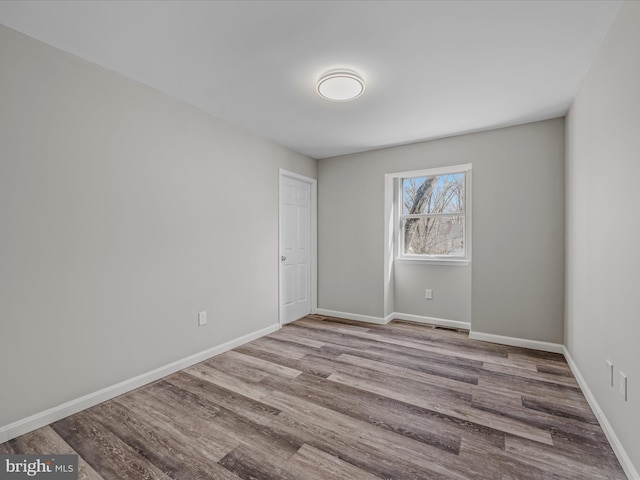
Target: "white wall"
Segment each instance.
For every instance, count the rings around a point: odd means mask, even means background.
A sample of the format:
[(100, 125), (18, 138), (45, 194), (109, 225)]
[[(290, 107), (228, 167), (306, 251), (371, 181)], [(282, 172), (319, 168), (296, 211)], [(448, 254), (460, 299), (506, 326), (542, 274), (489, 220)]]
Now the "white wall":
[[(586, 77), (568, 115), (567, 126), (567, 252), (566, 345), (596, 399), (636, 468), (640, 470), (640, 326), (640, 251), (640, 82), (640, 2), (625, 2)], [(624, 402), (617, 389), (619, 370), (628, 374), (628, 401)], [(614, 387), (609, 386), (605, 368), (606, 359), (613, 361), (616, 380)]]
[[(235, 128), (160, 93), (0, 26), (0, 345), (0, 427), (14, 421), (278, 322), (278, 167), (316, 177), (316, 161)], [(198, 329), (196, 318), (199, 310), (209, 311), (209, 325)]]
[[(384, 304), (385, 282), (395, 279), (394, 308), (396, 312), (471, 322), (475, 331), (550, 342), (562, 342), (564, 306), (564, 119), (554, 120), (321, 160), (318, 165), (319, 193), (319, 308), (382, 318), (390, 311)], [(460, 164), (473, 163), (473, 259), (470, 267), (396, 265), (390, 278), (384, 278), (384, 175), (389, 173)], [(434, 301), (424, 300), (424, 289), (434, 285)]]

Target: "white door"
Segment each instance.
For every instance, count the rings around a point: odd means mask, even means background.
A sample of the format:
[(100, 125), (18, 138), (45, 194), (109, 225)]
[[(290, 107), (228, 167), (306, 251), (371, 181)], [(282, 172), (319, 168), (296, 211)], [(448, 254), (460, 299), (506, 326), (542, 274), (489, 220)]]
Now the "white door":
[(280, 179), (280, 298), (281, 320), (283, 325), (303, 317), (311, 312), (311, 184), (281, 174)]

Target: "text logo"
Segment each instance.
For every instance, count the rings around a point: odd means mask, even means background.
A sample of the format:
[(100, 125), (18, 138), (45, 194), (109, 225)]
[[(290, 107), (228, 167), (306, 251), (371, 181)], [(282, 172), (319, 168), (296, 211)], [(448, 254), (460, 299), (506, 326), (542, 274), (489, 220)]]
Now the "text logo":
[(47, 480), (78, 480), (78, 455), (0, 455), (0, 480), (38, 479)]

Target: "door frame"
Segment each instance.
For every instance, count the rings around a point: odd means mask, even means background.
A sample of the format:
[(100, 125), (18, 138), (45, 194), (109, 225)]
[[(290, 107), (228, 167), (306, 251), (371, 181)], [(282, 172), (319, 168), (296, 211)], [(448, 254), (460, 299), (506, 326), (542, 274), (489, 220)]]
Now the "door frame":
[(279, 168), (278, 198), (278, 254), (277, 258), (278, 266), (278, 319), (279, 327), (282, 328), (283, 324), (283, 311), (281, 301), (282, 281), (280, 260), (282, 253), (281, 235), (282, 221), (280, 198), (282, 179), (286, 177), (306, 183), (310, 185), (310, 230), (309, 234), (310, 244), (310, 307), (312, 315), (317, 312), (317, 181), (318, 180)]

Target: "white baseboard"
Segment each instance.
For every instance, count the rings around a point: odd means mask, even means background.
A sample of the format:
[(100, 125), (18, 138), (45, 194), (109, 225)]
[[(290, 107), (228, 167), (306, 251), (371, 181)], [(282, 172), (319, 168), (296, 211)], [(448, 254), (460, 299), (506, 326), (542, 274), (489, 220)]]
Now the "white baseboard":
[(385, 317), (379, 317), (322, 309), (317, 309), (316, 314), (333, 317), (384, 325), (395, 319), (410, 321), (420, 323), (449, 327), (453, 328), (470, 329), (470, 323), (445, 319), (393, 312)]
[(388, 323), (389, 316), (385, 318), (344, 312), (329, 310), (318, 308), (316, 311), (317, 314), (327, 316), (359, 321), (370, 323), (380, 324), (384, 324)]
[(563, 353), (572, 372), (589, 404), (597, 418), (623, 469), (630, 480), (640, 480), (640, 475), (634, 466), (604, 413), (597, 402), (586, 381), (581, 373), (567, 348), (563, 345)]
[[(322, 315), (384, 325), (395, 319), (403, 320), (433, 325), (470, 330), (471, 324), (466, 322), (394, 312), (383, 318), (346, 312), (337, 311), (322, 309), (317, 309), (317, 314)], [(561, 344), (491, 334), (474, 331), (469, 331), (469, 338), (488, 342), (520, 347), (556, 353), (563, 353), (564, 346)]]
[(444, 319), (433, 317), (422, 316), (410, 314), (398, 313), (392, 314), (392, 318), (396, 319), (409, 321), (418, 323), (422, 323), (432, 325), (441, 326), (460, 329), (470, 330), (471, 324), (468, 322), (466, 322)]
[(280, 329), (280, 324), (275, 324), (179, 360), (116, 384), (86, 395), (4, 426), (0, 427), (0, 444), (16, 437), (37, 429), (71, 415), (157, 380), (217, 355), (225, 352)]
[(506, 345), (526, 348), (555, 353), (563, 353), (564, 346), (562, 344), (512, 337), (497, 335), (474, 331), (469, 331), (469, 338), (477, 340)]

